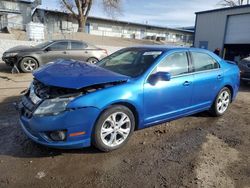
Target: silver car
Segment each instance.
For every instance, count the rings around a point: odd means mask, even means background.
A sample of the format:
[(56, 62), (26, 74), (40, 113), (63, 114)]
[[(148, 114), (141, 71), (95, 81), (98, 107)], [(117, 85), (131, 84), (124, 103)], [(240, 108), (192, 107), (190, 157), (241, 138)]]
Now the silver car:
[(37, 45), (32, 47), (24, 46), (19, 46), (12, 48), (8, 50), (4, 53), (2, 58), (4, 62), (8, 65), (12, 66), (16, 65), (22, 72), (31, 72), (46, 63), (51, 62), (57, 59), (72, 59), (81, 61), (85, 61), (91, 63), (95, 63), (108, 55), (106, 50), (97, 47), (93, 45), (88, 44), (82, 41), (72, 40), (51, 40), (53, 41), (48, 41)]

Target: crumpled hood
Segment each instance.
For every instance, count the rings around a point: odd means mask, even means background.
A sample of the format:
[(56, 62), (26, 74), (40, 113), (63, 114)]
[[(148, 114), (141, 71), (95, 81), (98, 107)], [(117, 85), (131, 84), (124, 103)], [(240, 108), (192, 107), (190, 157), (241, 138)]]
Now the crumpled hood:
[(47, 64), (33, 73), (33, 75), (36, 79), (45, 84), (51, 86), (61, 87), (65, 88), (78, 89), (94, 85), (115, 82), (124, 81), (128, 81), (129, 77), (108, 70), (92, 64), (70, 60), (59, 60), (54, 63)]

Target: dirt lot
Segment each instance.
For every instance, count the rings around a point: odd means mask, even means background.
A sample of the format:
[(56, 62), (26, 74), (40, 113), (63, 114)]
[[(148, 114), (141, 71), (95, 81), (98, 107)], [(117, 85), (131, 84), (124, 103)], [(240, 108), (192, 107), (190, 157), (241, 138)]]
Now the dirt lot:
[(36, 144), (29, 140), (21, 131), (18, 122), (18, 116), (11, 103), (18, 99), (19, 92), (27, 87), (33, 75), (26, 74), (10, 75), (0, 62), (0, 183), (0, 187), (122, 187), (218, 187), (241, 187), (245, 188), (250, 187), (250, 86), (241, 87), (237, 100), (232, 104), (228, 112), (222, 118), (211, 118), (207, 112), (188, 117), (150, 128), (135, 132), (132, 138), (124, 148), (110, 153), (101, 153), (92, 148), (88, 148), (79, 150), (60, 150), (50, 149)]

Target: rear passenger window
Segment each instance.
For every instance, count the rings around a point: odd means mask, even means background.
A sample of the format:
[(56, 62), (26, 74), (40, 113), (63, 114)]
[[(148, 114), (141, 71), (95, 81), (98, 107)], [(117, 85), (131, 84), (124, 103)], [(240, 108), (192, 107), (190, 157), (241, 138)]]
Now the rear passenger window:
[(219, 68), (219, 65), (217, 61), (213, 58), (207, 54), (198, 52), (191, 52), (193, 62), (195, 71), (197, 72), (199, 71), (203, 71), (208, 70), (215, 69)]
[(173, 76), (175, 76), (183, 74), (188, 73), (188, 64), (187, 53), (185, 52), (176, 52), (178, 53), (174, 53), (166, 57), (157, 67), (156, 72), (168, 72)]
[(85, 43), (81, 42), (71, 42), (71, 49), (74, 50), (81, 50), (87, 47), (87, 45)]

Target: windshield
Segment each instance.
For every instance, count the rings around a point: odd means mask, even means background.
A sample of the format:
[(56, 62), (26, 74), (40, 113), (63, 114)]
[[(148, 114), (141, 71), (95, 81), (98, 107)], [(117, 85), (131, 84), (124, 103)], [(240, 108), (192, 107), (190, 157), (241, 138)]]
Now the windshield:
[(37, 45), (34, 46), (37, 48), (43, 48), (47, 46), (53, 42), (51, 41), (47, 41), (42, 43), (41, 43)]
[(121, 74), (132, 77), (136, 77), (143, 74), (155, 61), (163, 52), (164, 51), (158, 50), (138, 49), (126, 49), (124, 50), (120, 50), (98, 62), (97, 65), (101, 67), (112, 71)]

